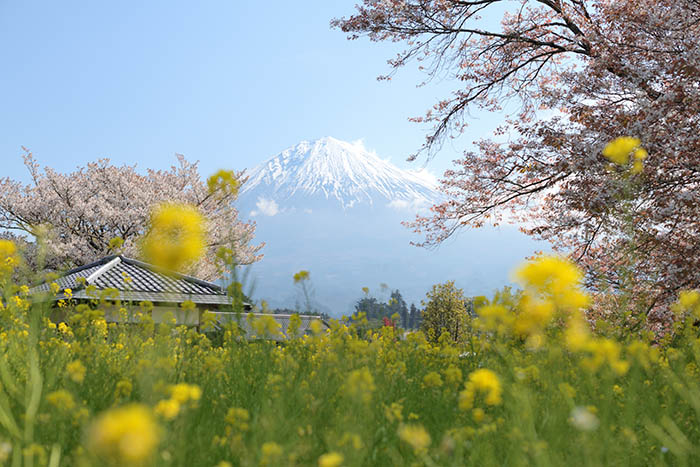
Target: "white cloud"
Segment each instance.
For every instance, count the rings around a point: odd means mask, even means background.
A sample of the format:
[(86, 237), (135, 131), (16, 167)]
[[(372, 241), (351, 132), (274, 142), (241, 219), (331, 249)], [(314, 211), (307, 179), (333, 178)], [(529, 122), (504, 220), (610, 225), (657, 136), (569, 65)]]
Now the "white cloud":
[(259, 197), (256, 203), (257, 209), (251, 212), (251, 216), (256, 216), (260, 214), (267, 216), (274, 216), (280, 212), (281, 212), (278, 205), (274, 200), (265, 198)]
[(423, 168), (415, 170), (407, 170), (412, 174), (423, 181), (430, 185), (431, 187), (436, 188), (439, 186), (439, 177), (432, 173), (427, 168), (423, 167)]
[(415, 213), (421, 214), (425, 214), (428, 212), (431, 205), (429, 202), (424, 199), (420, 198), (415, 198), (411, 200), (401, 199), (396, 199), (388, 203), (388, 207), (400, 211), (409, 211)]
[(351, 145), (356, 147), (364, 151), (366, 151), (367, 150), (364, 144), (364, 138), (360, 138), (350, 142)]
[(404, 210), (410, 208), (412, 203), (407, 200), (399, 199), (395, 200), (393, 200), (387, 205), (390, 207), (397, 210)]
[(308, 208), (306, 208), (302, 211), (306, 214), (312, 214), (312, 209)]

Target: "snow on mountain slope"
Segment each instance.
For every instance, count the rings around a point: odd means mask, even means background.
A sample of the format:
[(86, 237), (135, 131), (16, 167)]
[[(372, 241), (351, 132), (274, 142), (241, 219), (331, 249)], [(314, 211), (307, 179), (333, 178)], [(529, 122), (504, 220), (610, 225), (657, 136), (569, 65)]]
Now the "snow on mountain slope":
[(536, 245), (515, 228), (498, 230), (491, 228), (469, 231), (434, 250), (416, 248), (409, 243), (423, 240), (400, 222), (415, 219), (415, 214), (441, 200), (441, 194), (426, 177), (399, 168), (366, 150), (361, 143), (349, 143), (326, 137), (315, 141), (299, 143), (247, 172), (249, 179), (243, 186), (237, 204), (243, 218), (252, 217), (256, 223), (255, 242), (264, 242), (263, 259), (252, 267), (255, 299), (265, 299), (271, 306), (294, 308), (304, 300), (292, 279), (297, 271), (306, 270), (311, 272), (315, 304), (335, 316), (352, 313), (354, 304), (362, 296), (362, 289), (384, 283), (401, 292), (408, 303), (420, 303), (432, 284), (453, 280), (470, 295), (487, 295), (494, 289), (508, 283), (508, 273), (521, 259), (535, 251)]
[(241, 191), (241, 198), (255, 197), (281, 204), (295, 197), (321, 196), (328, 200), (337, 200), (344, 209), (358, 204), (382, 204), (401, 203), (419, 206), (433, 205), (440, 198), (440, 194), (426, 176), (399, 168), (365, 149), (361, 142), (349, 143), (330, 137), (326, 137), (313, 141), (304, 141), (283, 151), (278, 155), (248, 171), (249, 179)]

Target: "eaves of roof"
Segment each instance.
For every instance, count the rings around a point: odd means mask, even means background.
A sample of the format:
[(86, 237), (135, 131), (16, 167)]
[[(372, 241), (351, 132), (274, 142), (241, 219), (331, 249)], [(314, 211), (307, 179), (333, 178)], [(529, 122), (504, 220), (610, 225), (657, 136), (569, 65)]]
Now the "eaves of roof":
[[(112, 255), (95, 262), (66, 272), (55, 280), (61, 290), (71, 289), (73, 299), (94, 299), (100, 297), (100, 291), (111, 290), (110, 298), (135, 302), (141, 301), (162, 302), (182, 302), (189, 300), (197, 304), (230, 304), (231, 300), (220, 285), (179, 273), (168, 271), (153, 265), (119, 255)], [(51, 291), (51, 284), (47, 281), (34, 286), (30, 290), (32, 294), (47, 293)], [(53, 300), (68, 298), (63, 294), (58, 294)], [(93, 286), (97, 293), (88, 293), (88, 286)]]

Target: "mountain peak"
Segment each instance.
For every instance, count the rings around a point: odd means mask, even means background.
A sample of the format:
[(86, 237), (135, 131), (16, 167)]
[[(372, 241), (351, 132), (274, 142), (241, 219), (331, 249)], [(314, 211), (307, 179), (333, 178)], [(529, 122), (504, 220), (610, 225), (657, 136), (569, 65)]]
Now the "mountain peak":
[(366, 149), (361, 141), (351, 143), (328, 136), (316, 140), (300, 142), (250, 170), (249, 179), (242, 189), (241, 196), (255, 195), (281, 203), (297, 197), (324, 197), (328, 200), (337, 200), (343, 208), (353, 207), (356, 203), (367, 204), (401, 202), (415, 204), (433, 204), (440, 196), (432, 183), (417, 173), (401, 169)]

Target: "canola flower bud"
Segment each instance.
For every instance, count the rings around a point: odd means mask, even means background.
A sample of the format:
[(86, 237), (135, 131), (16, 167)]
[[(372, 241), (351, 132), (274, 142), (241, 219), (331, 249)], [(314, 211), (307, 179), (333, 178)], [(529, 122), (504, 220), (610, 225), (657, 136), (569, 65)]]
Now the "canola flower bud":
[(204, 253), (206, 246), (205, 220), (195, 207), (184, 204), (166, 203), (155, 208), (151, 215), (151, 229), (143, 240), (141, 245), (142, 253), (146, 260), (156, 265), (172, 271), (180, 271), (198, 261)]
[(309, 271), (305, 270), (301, 270), (293, 275), (293, 279), (295, 284), (297, 284), (307, 280), (311, 277)]

